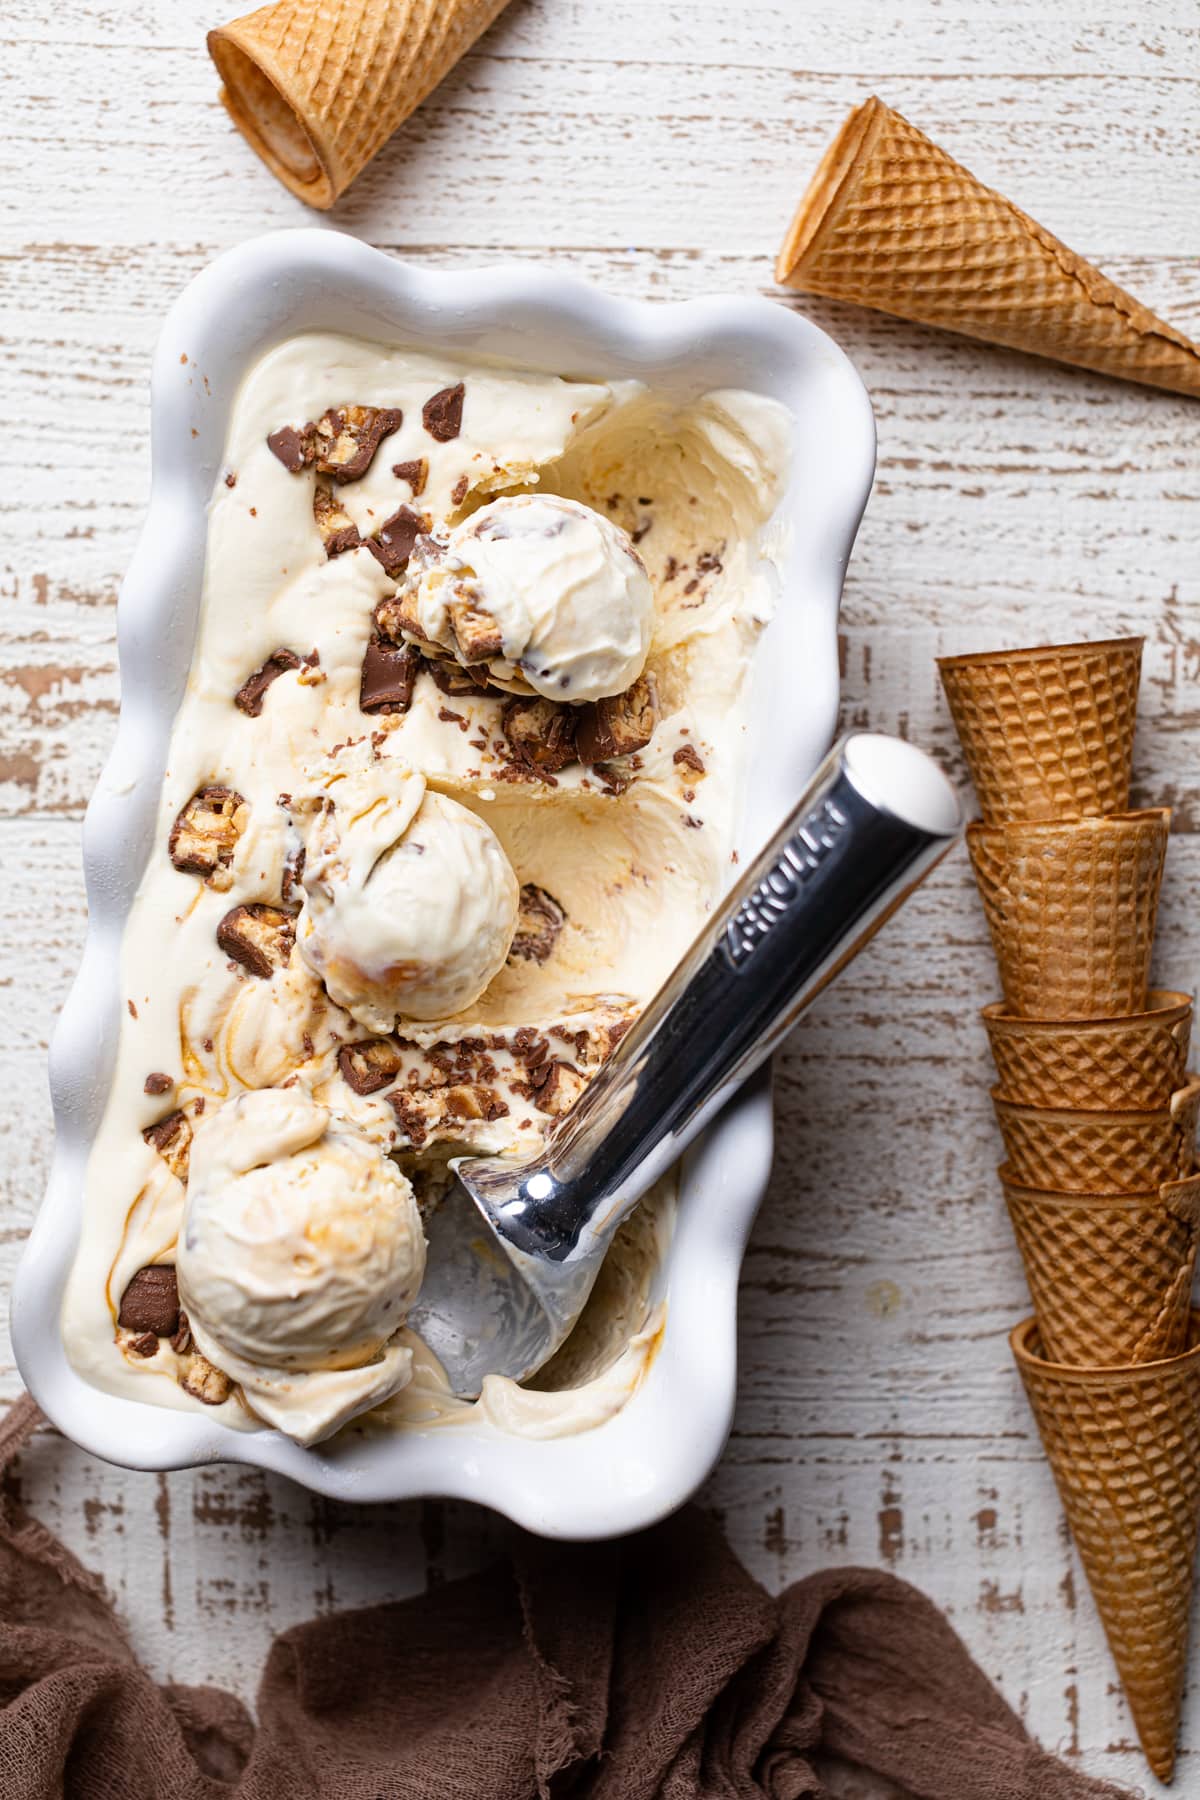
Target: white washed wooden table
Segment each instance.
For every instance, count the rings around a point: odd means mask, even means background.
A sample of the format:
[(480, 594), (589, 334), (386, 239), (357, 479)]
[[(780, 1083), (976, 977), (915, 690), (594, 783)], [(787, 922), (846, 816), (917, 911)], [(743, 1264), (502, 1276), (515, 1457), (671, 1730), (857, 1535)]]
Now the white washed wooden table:
[[(751, 1567), (772, 1587), (833, 1561), (880, 1563), (926, 1588), (1039, 1736), (1090, 1770), (1153, 1787), (1144, 1766), (1004, 1341), (1028, 1303), (993, 1174), (998, 1148), (987, 1097), (990, 1069), (977, 1009), (994, 985), (981, 915), (960, 853), (821, 1004), (780, 1057), (777, 1170), (745, 1264), (737, 1425), (704, 1496)], [(1192, 0), (1132, 12), (1121, 0), (837, 0), (518, 0), (352, 191), (330, 222), (431, 265), (531, 257), (640, 296), (770, 291), (773, 254), (793, 204), (845, 108), (874, 90), (1176, 323), (1200, 336), (1199, 22)], [(83, 938), (78, 821), (116, 724), (115, 596), (146, 498), (148, 361), (160, 317), (185, 280), (219, 251), (260, 230), (310, 219), (231, 133), (202, 37), (219, 18), (192, 0), (6, 0), (0, 12), (0, 391), (3, 395), (0, 650), (0, 1092), (0, 1283), (6, 1283), (42, 1191), (48, 1161), (47, 1038)], [(1191, 751), (1200, 718), (1200, 407), (842, 308), (790, 298), (842, 341), (868, 382), (879, 418), (880, 472), (847, 587), (844, 614), (845, 720), (903, 732), (954, 758), (932, 660), (939, 651), (1070, 636), (1147, 633), (1138, 797), (1177, 806), (1160, 932), (1159, 978), (1173, 987), (1196, 984), (1200, 926), (1191, 897), (1200, 868)], [(44, 1433), (21, 1461), (24, 1498), (110, 1582), (140, 1652), (159, 1676), (252, 1689), (270, 1634), (314, 1613), (399, 1595), (475, 1564), (504, 1527), (465, 1504), (345, 1510), (259, 1473), (218, 1468), (154, 1478), (112, 1470)], [(1200, 1790), (1200, 1680), (1192, 1681), (1176, 1791)], [(19, 1391), (6, 1339), (0, 1339), (0, 1398)]]

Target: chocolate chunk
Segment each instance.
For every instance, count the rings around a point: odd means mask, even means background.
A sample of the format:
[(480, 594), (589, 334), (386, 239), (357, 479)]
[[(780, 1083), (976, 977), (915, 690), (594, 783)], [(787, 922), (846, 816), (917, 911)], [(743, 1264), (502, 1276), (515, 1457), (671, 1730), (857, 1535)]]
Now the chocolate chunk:
[(315, 427), (310, 423), (301, 430), (286, 426), (268, 435), (267, 440), (268, 447), (291, 473), (297, 473), (313, 462), (315, 453)]
[(469, 477), (464, 473), (455, 483), (451, 491), (451, 502), (456, 507), (461, 506), (466, 497), (469, 490)]
[(539, 1111), (557, 1117), (567, 1111), (583, 1091), (587, 1082), (571, 1064), (555, 1060), (536, 1078), (531, 1076), (533, 1102)]
[(502, 729), (515, 759), (542, 774), (554, 774), (577, 759), (576, 738), (576, 714), (574, 710), (541, 697), (531, 698), (517, 697), (504, 707), (501, 717)]
[(287, 965), (295, 942), (295, 920), (291, 915), (272, 906), (259, 903), (235, 906), (221, 920), (216, 929), (217, 942), (225, 954), (256, 977), (269, 979), (276, 969)]
[(643, 675), (622, 694), (587, 704), (579, 709), (576, 730), (576, 740), (579, 755), (584, 762), (595, 765), (640, 750), (650, 742), (657, 723), (657, 699), (653, 678)]
[(357, 526), (345, 511), (340, 502), (327, 484), (318, 482), (314, 488), (313, 507), (314, 516), (328, 560), (358, 547), (362, 540)]
[(288, 851), (281, 877), (281, 897), (286, 906), (300, 900), (306, 853), (304, 845), (295, 845)]
[(673, 763), (680, 766), (689, 768), (697, 774), (703, 776), (706, 772), (706, 767), (702, 759), (693, 746), (685, 744), (676, 749), (673, 755)]
[(178, 1317), (178, 1326), (170, 1341), (172, 1349), (179, 1355), (185, 1354), (192, 1348), (192, 1336), (186, 1312), (181, 1308)]
[(219, 1405), (229, 1398), (233, 1384), (228, 1376), (209, 1362), (198, 1350), (192, 1353), (190, 1364), (182, 1380), (183, 1389), (206, 1405)]
[(186, 1180), (192, 1131), (191, 1122), (183, 1111), (177, 1110), (142, 1131), (144, 1141), (158, 1151), (174, 1174), (181, 1180)]
[(300, 667), (300, 657), (288, 648), (281, 648), (272, 654), (261, 667), (248, 676), (234, 697), (234, 705), (249, 717), (260, 717), (264, 697), (271, 684), (282, 674)]
[(465, 390), (462, 382), (441, 390), (425, 402), (422, 415), (425, 429), (437, 442), (448, 442), (460, 434)]
[(561, 904), (546, 890), (529, 882), (520, 888), (517, 926), (509, 954), (509, 961), (516, 959), (544, 964), (552, 953), (567, 916)]
[(424, 458), (393, 464), (393, 474), (408, 483), (414, 498), (418, 497), (424, 490), (428, 476), (428, 461)]
[(380, 528), (378, 536), (366, 539), (367, 547), (391, 577), (398, 576), (406, 566), (417, 536), (426, 525), (422, 516), (402, 505)]
[(425, 1112), (415, 1098), (402, 1090), (397, 1090), (388, 1095), (388, 1101), (394, 1111), (399, 1127), (413, 1148), (420, 1149), (425, 1143), (428, 1133), (428, 1124)]
[(374, 633), (364, 653), (360, 686), (360, 710), (368, 714), (407, 711), (411, 703), (415, 683), (422, 661), (420, 653), (410, 644), (393, 644)]
[(365, 1096), (375, 1093), (393, 1081), (401, 1068), (401, 1056), (394, 1043), (384, 1037), (345, 1045), (339, 1049), (337, 1061), (340, 1073), (355, 1094)]
[(158, 1337), (169, 1337), (177, 1330), (179, 1319), (179, 1298), (175, 1266), (168, 1264), (150, 1264), (137, 1271), (125, 1289), (118, 1316), (118, 1326), (136, 1333), (151, 1333)]
[(491, 615), (465, 600), (451, 602), (447, 610), (451, 629), (457, 646), (460, 659), (464, 664), (477, 664), (503, 655), (504, 647), (502, 634), (495, 620)]
[(160, 1341), (155, 1334), (147, 1332), (130, 1341), (127, 1346), (130, 1352), (140, 1357), (146, 1358), (155, 1355), (159, 1349)]
[(480, 1120), (491, 1122), (510, 1113), (508, 1105), (493, 1089), (482, 1085), (464, 1084), (450, 1087), (445, 1091), (444, 1102), (446, 1115), (459, 1120)]
[(199, 875), (210, 881), (221, 871), (228, 869), (246, 820), (245, 802), (233, 789), (211, 783), (198, 790), (177, 816), (168, 838), (168, 854), (175, 868), (181, 872)]
[(315, 457), (317, 470), (332, 477), (340, 485), (354, 481), (366, 474), (382, 441), (401, 427), (403, 415), (399, 409), (352, 405), (327, 411), (315, 427)]
[(147, 1075), (144, 1084), (144, 1092), (148, 1095), (159, 1096), (170, 1091), (174, 1085), (173, 1079), (169, 1074), (156, 1071)]

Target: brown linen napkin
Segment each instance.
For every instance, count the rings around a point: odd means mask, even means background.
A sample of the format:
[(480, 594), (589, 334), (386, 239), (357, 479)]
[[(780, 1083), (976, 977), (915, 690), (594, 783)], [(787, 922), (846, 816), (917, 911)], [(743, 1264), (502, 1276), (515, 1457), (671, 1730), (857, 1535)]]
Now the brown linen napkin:
[[(753, 1800), (822, 1800), (818, 1758), (831, 1754), (890, 1780), (923, 1800), (1132, 1800), (1126, 1792), (1078, 1774), (1038, 1748), (939, 1613), (917, 1590), (887, 1574), (853, 1567), (812, 1575), (773, 1600), (744, 1570), (710, 1521), (695, 1508), (626, 1541), (587, 1546), (554, 1545), (515, 1531), (508, 1561), (410, 1600), (312, 1621), (275, 1639), (260, 1683), (257, 1729), (237, 1698), (212, 1688), (158, 1687), (138, 1665), (97, 1579), (11, 1500), (0, 1500), (0, 1793), (4, 1800), (498, 1800)], [(0, 1477), (41, 1417), (26, 1397), (0, 1423)]]

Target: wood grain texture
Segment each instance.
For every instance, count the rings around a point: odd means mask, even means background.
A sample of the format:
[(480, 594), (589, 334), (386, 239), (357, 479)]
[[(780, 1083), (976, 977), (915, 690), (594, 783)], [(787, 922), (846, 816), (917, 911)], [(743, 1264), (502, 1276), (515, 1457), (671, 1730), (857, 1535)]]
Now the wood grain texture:
[[(353, 188), (329, 222), (429, 265), (532, 257), (639, 296), (766, 291), (830, 329), (860, 366), (878, 411), (880, 473), (846, 588), (843, 637), (844, 719), (911, 735), (961, 773), (932, 661), (939, 652), (1058, 637), (1147, 634), (1136, 793), (1177, 808), (1160, 929), (1159, 979), (1194, 988), (1200, 971), (1200, 814), (1191, 759), (1200, 719), (1200, 406), (772, 289), (771, 262), (789, 213), (843, 109), (874, 90), (1184, 330), (1200, 335), (1198, 19), (1188, 0), (1164, 0), (1146, 17), (1110, 0), (1049, 9), (1039, 0), (870, 1), (719, 0), (515, 0), (504, 17)], [(773, 1586), (836, 1560), (882, 1563), (930, 1591), (1039, 1737), (1099, 1774), (1150, 1783), (1003, 1339), (1028, 1303), (993, 1172), (999, 1146), (986, 1097), (991, 1070), (977, 1008), (996, 988), (981, 912), (960, 854), (823, 1001), (778, 1059), (778, 1164), (745, 1264), (737, 1424), (704, 1496), (752, 1568)], [(249, 153), (219, 108), (202, 32), (218, 18), (187, 0), (8, 0), (0, 26), (6, 204), (0, 212), (0, 379), (9, 425), (0, 444), (0, 991), (6, 1028), (0, 1040), (0, 1284), (7, 1285), (47, 1173), (46, 1042), (85, 928), (77, 824), (116, 724), (115, 596), (148, 492), (147, 387), (150, 350), (165, 306), (209, 258), (258, 230), (311, 220)], [(229, 1683), (250, 1696), (271, 1633), (317, 1612), (402, 1594), (471, 1566), (504, 1538), (503, 1524), (464, 1504), (345, 1510), (254, 1472), (218, 1468), (154, 1477), (112, 1470), (42, 1433), (14, 1477), (31, 1503), (111, 1584), (140, 1651), (163, 1678)], [(1200, 1695), (1191, 1684), (1176, 1792), (1200, 1781)], [(18, 1391), (6, 1339), (0, 1338), (0, 1397)]]

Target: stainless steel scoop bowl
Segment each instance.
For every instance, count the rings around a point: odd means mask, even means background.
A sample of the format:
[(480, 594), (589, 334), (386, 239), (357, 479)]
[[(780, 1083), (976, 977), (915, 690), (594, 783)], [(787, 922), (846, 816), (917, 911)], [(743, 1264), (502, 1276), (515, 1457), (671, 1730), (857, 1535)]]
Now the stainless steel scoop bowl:
[(464, 1157), (453, 1164), (459, 1180), (428, 1223), (429, 1253), (425, 1283), (408, 1322), (442, 1363), (455, 1393), (472, 1398), (489, 1372), (524, 1379), (542, 1366), (571, 1332), (617, 1228), (657, 1178), (776, 1047), (802, 1013), (947, 852), (962, 828), (956, 791), (929, 757), (908, 743), (874, 734), (853, 734), (829, 754), (789, 817), (741, 876), (644, 1012), (531, 1161)]

